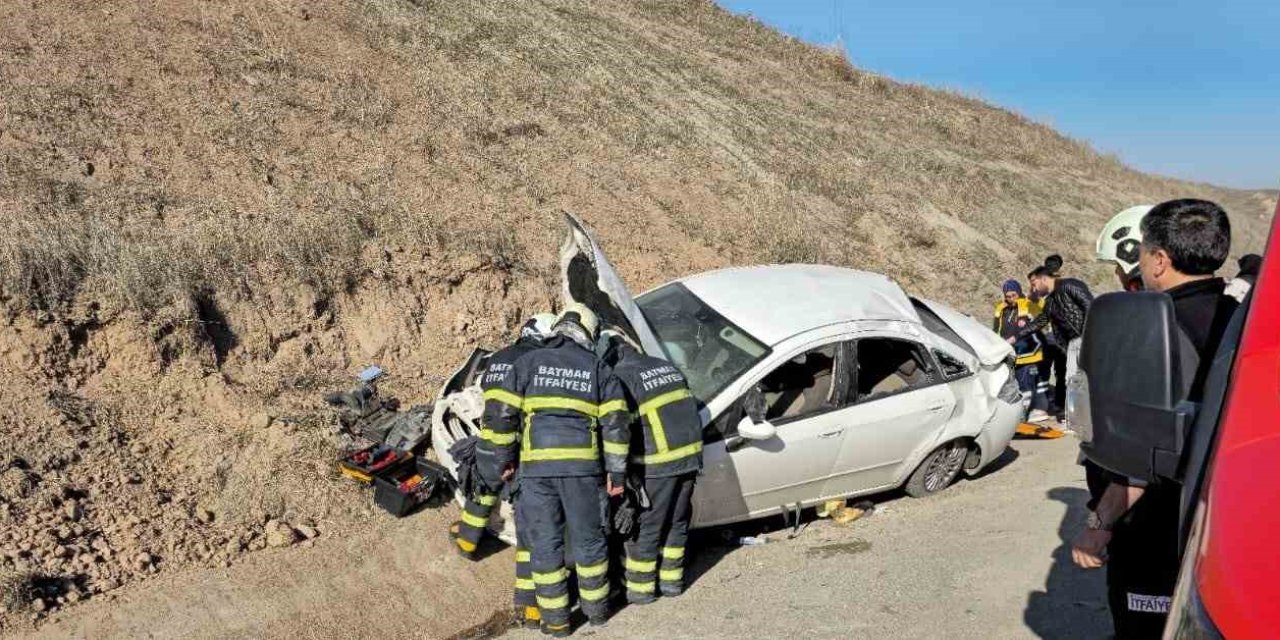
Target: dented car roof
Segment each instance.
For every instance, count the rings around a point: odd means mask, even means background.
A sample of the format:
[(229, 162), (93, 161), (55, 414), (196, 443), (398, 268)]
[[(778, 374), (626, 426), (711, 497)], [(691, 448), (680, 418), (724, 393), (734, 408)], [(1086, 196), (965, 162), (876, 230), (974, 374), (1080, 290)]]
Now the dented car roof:
[(842, 322), (866, 320), (893, 320), (920, 323), (919, 316), (901, 288), (887, 276), (858, 270), (822, 265), (800, 265), (796, 264), (731, 268), (694, 275), (677, 281), (749, 334), (770, 345), (815, 328)]

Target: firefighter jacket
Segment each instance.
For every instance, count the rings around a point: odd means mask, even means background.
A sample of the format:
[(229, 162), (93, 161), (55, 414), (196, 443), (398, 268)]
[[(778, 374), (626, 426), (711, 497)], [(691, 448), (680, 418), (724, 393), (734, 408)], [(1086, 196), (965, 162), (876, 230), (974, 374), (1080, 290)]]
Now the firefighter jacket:
[(488, 391), (498, 389), (512, 370), (515, 362), (522, 356), (542, 346), (543, 342), (541, 338), (527, 335), (521, 337), (514, 343), (492, 354), (487, 362), (487, 367), (480, 379), (481, 390), (486, 393), (484, 410), (482, 416), (481, 429), (475, 451), (475, 469), (490, 491), (496, 492), (503, 486), (500, 478), (501, 466), (496, 463), (496, 453), (493, 432), (488, 426), (492, 418), (498, 414), (501, 404), (488, 398)]
[(564, 336), (557, 335), (547, 340), (543, 346), (520, 357), (497, 387), (486, 390), (486, 429), (483, 437), (495, 447), (494, 463), (500, 469), (518, 463), (522, 477), (566, 477), (613, 474), (620, 478), (625, 471), (628, 448), (628, 415), (621, 387), (593, 352)]
[(648, 478), (670, 477), (700, 470), (702, 466), (702, 425), (697, 401), (690, 392), (685, 376), (669, 362), (643, 354), (628, 346), (619, 347), (619, 359), (612, 371), (626, 393), (630, 408), (635, 412), (630, 447), (630, 462)]
[[(1031, 323), (1039, 313), (1041, 305), (1033, 303), (1024, 297), (1020, 297), (1013, 306), (1002, 300), (995, 308), (995, 317), (993, 326), (996, 332), (1006, 339), (1017, 335), (1021, 328)], [(1019, 338), (1014, 345), (1017, 366), (1039, 363), (1043, 360), (1042, 339), (1038, 332)]]

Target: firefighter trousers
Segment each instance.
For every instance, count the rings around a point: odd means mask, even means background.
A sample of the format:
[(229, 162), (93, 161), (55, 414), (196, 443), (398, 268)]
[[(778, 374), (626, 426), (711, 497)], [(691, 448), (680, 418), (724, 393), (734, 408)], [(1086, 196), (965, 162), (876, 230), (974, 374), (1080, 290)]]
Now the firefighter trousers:
[(455, 542), (461, 551), (469, 555), (474, 554), (484, 533), (490, 514), (499, 501), (498, 493), (481, 490), (472, 496), (468, 496), (465, 502)]
[(686, 545), (692, 511), (691, 500), (697, 473), (693, 472), (671, 477), (645, 478), (645, 488), (652, 506), (640, 513), (638, 531), (634, 539), (626, 542), (625, 581), (629, 600), (643, 602), (655, 597), (655, 588), (664, 595), (673, 596), (683, 593)]
[(521, 479), (521, 492), (516, 503), (517, 525), (528, 545), (537, 603), (545, 626), (555, 630), (569, 626), (569, 572), (565, 564), (565, 533), (567, 528), (571, 544), (571, 556), (574, 560), (580, 606), (588, 618), (607, 614), (608, 584), (608, 553), (606, 531), (607, 497), (603, 475), (577, 477), (526, 477)]

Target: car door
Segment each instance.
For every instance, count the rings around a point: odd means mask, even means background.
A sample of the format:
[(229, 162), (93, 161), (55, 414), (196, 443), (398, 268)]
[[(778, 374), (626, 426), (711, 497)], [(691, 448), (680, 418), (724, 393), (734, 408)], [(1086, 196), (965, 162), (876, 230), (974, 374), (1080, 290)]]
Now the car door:
[(776, 428), (776, 436), (766, 440), (733, 440), (728, 461), (747, 511), (754, 516), (799, 502), (811, 503), (823, 497), (822, 491), (834, 466), (849, 421), (840, 410), (846, 405), (849, 389), (845, 360), (849, 353), (848, 345), (841, 340), (800, 350), (764, 375), (754, 384), (764, 392), (766, 399), (766, 417)]
[(917, 342), (894, 337), (862, 337), (853, 344), (853, 356), (845, 361), (853, 368), (852, 405), (841, 413), (845, 434), (828, 483), (822, 490), (827, 495), (844, 495), (895, 486), (903, 481), (914, 463), (937, 443), (938, 435), (956, 407), (956, 399), (928, 351)]

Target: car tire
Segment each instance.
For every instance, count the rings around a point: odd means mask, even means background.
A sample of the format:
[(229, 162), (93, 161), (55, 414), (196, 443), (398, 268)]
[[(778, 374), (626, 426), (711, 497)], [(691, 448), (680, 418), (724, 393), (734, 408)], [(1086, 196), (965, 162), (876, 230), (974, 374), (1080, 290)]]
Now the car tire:
[(927, 456), (909, 478), (905, 486), (906, 493), (913, 497), (920, 498), (940, 492), (952, 484), (960, 474), (970, 451), (963, 441), (957, 440), (943, 445), (936, 449)]

